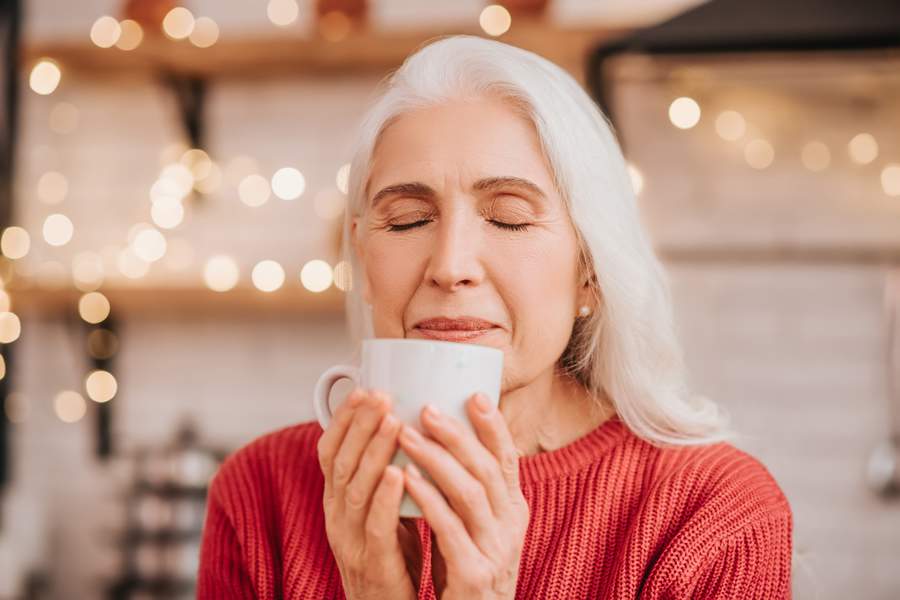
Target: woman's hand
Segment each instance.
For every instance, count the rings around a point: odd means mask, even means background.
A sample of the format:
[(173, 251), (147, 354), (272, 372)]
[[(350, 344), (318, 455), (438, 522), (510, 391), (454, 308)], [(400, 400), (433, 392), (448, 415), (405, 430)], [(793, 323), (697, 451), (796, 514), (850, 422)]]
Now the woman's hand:
[(467, 403), (467, 410), (475, 431), (474, 435), (454, 418), (424, 409), (422, 418), (425, 428), (435, 441), (423, 437), (412, 427), (404, 425), (400, 438), (401, 448), (431, 476), (441, 491), (417, 473), (415, 467), (407, 468), (405, 486), (422, 511), (424, 517), (436, 535), (434, 580), (440, 600), (511, 599), (515, 597), (520, 557), (529, 521), (529, 508), (519, 486), (518, 453), (502, 414), (488, 403), (486, 412), (478, 407), (475, 394)]
[(414, 565), (418, 544), (418, 536), (413, 521), (399, 521), (399, 508), (404, 488), (402, 471), (389, 463), (397, 448), (397, 439), (401, 423), (390, 413), (391, 403), (387, 394), (356, 388), (335, 412), (332, 422), (319, 439), (317, 450), (325, 481), (323, 500), (327, 537), (341, 574), (345, 595), (349, 600), (379, 599), (388, 598), (402, 600), (417, 598), (409, 568), (420, 569)]

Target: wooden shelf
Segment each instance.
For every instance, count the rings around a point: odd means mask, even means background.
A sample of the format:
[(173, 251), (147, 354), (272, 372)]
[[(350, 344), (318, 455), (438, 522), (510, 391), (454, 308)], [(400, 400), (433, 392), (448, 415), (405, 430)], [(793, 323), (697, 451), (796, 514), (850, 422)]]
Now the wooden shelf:
[[(343, 314), (345, 293), (333, 287), (320, 293), (309, 292), (298, 285), (271, 292), (263, 292), (251, 287), (235, 288), (226, 292), (216, 292), (206, 288), (180, 287), (113, 287), (100, 289), (110, 302), (114, 314), (120, 317), (137, 318), (148, 316), (241, 316), (252, 319), (276, 315), (309, 316), (339, 316)], [(12, 300), (12, 310), (21, 315), (57, 315), (69, 312), (76, 314), (79, 298), (85, 293), (73, 288), (51, 290), (34, 286), (16, 287), (11, 285), (7, 289)]]
[[(330, 42), (317, 36), (305, 36), (300, 33), (288, 34), (274, 28), (271, 34), (229, 38), (224, 35), (210, 48), (200, 49), (185, 41), (173, 41), (159, 35), (146, 35), (138, 48), (131, 51), (98, 47), (91, 43), (86, 33), (83, 39), (63, 41), (51, 40), (26, 44), (22, 57), (28, 70), (41, 57), (50, 57), (67, 69), (98, 74), (121, 74), (139, 72), (167, 72), (186, 75), (207, 76), (236, 75), (257, 77), (278, 74), (369, 72), (383, 72), (400, 65), (407, 56), (428, 40), (457, 33), (487, 36), (476, 28), (453, 31), (417, 31), (381, 32), (369, 30), (353, 33), (339, 42)], [(519, 19), (509, 32), (495, 39), (533, 51), (563, 66), (581, 66), (588, 52), (595, 44), (627, 34), (630, 30), (619, 28), (561, 28), (543, 20)]]

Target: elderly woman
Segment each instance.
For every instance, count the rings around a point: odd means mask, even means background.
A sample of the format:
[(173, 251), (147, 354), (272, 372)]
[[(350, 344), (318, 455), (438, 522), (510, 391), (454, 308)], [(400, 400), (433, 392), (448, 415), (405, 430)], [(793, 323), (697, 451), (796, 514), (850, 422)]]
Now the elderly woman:
[[(505, 353), (499, 409), (480, 407), (477, 395), (466, 402), (473, 433), (451, 417), (424, 409), (421, 419), (424, 436), (392, 415), (390, 397), (381, 390), (354, 389), (324, 432), (316, 421), (288, 427), (257, 439), (228, 458), (211, 483), (199, 571), (199, 598), (502, 599), (640, 598), (645, 599), (774, 599), (791, 597), (792, 512), (778, 484), (758, 460), (734, 447), (723, 414), (709, 401), (688, 395), (665, 275), (643, 231), (625, 164), (609, 123), (572, 78), (543, 58), (506, 44), (470, 36), (452, 36), (423, 47), (393, 73), (366, 115), (352, 162), (343, 248), (354, 275), (346, 306), (356, 340), (367, 337), (444, 339), (493, 346)], [(435, 480), (389, 463), (400, 447)], [(399, 518), (399, 505), (405, 489), (422, 509), (423, 518)]]

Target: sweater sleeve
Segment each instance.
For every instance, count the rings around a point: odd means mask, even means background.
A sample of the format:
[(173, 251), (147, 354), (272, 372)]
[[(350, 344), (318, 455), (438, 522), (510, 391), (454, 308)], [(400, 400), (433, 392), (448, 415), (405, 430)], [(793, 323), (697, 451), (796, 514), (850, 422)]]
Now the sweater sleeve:
[(196, 596), (197, 600), (218, 599), (230, 599), (243, 600), (256, 597), (254, 590), (245, 566), (240, 545), (233, 525), (224, 509), (218, 496), (218, 477), (215, 477), (210, 487), (205, 521), (202, 535)]
[(685, 582), (680, 591), (673, 596), (680, 599), (721, 600), (736, 598), (751, 600), (791, 600), (792, 541), (790, 513), (779, 513), (750, 523), (735, 534), (721, 542), (690, 582)]

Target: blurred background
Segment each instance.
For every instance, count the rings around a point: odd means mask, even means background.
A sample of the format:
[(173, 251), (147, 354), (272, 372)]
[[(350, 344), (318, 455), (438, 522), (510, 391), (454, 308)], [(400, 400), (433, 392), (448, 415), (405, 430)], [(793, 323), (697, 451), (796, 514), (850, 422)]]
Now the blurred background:
[(761, 459), (787, 493), (795, 515), (794, 597), (900, 599), (900, 151), (900, 4), (893, 0), (709, 0), (505, 0), (494, 4), (473, 0), (3, 0), (0, 5), (3, 110), (0, 119), (0, 402), (0, 598), (192, 598), (207, 482), (224, 456), (265, 432), (314, 418), (310, 393), (320, 371), (350, 356), (341, 309), (350, 275), (338, 252), (351, 139), (376, 83), (426, 40), (442, 34), (467, 33), (494, 38), (537, 52), (568, 70), (610, 115), (622, 142), (646, 226), (671, 277), (678, 322), (695, 390), (722, 403), (744, 436), (735, 444)]

